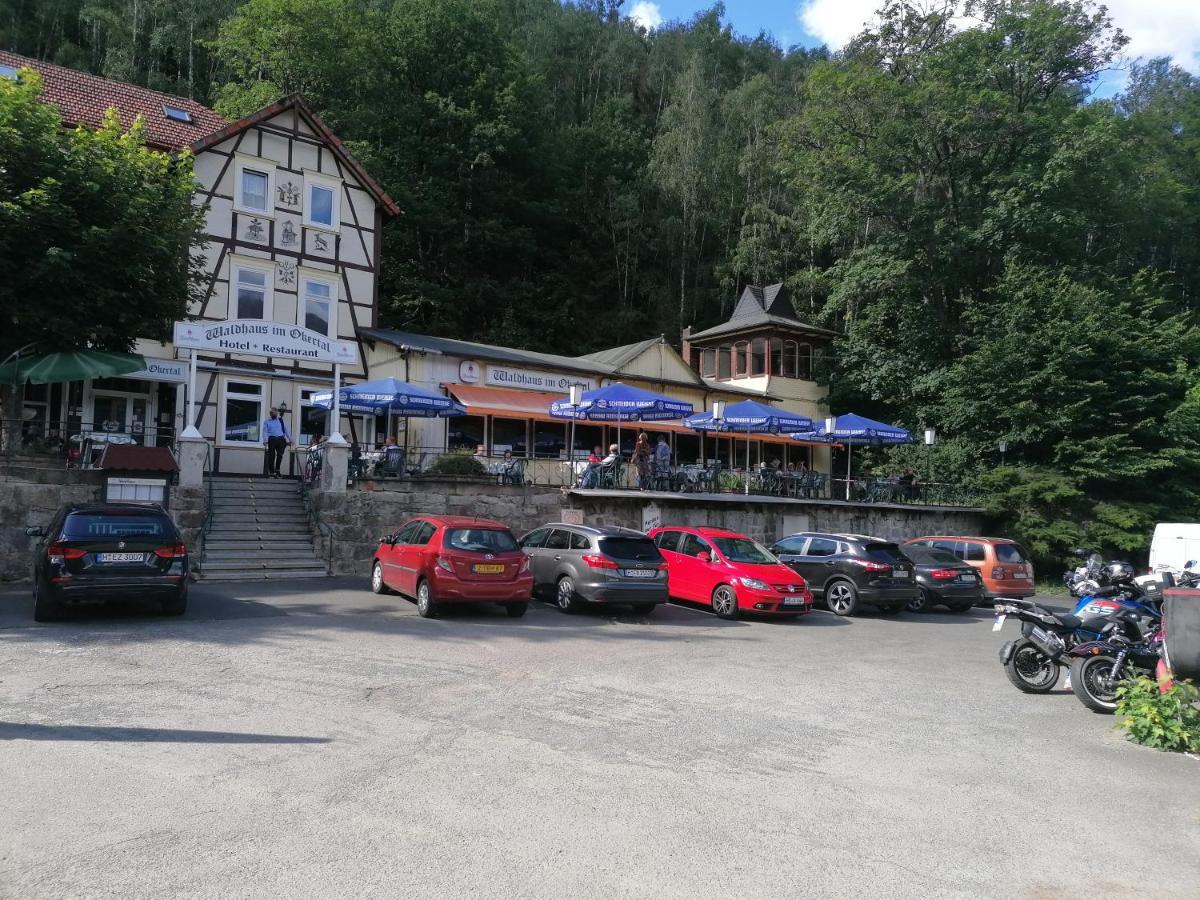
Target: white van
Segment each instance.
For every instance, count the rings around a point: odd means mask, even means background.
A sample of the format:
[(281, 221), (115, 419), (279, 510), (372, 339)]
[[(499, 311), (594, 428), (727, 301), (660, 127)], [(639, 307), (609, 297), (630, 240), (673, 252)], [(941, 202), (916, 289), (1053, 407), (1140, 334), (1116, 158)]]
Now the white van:
[(1169, 568), (1179, 571), (1183, 570), (1187, 562), (1200, 559), (1200, 524), (1192, 523), (1158, 523), (1155, 528), (1149, 555), (1149, 565), (1152, 572)]

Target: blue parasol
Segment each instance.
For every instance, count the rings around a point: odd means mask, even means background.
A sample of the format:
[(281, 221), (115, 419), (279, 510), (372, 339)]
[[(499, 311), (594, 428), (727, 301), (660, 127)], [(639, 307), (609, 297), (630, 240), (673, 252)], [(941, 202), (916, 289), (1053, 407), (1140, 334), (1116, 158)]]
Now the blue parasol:
[(580, 404), (573, 406), (568, 398), (553, 401), (549, 409), (550, 415), (557, 418), (612, 422), (650, 422), (682, 419), (692, 413), (694, 408), (690, 403), (676, 400), (627, 384), (616, 382), (600, 388), (582, 392)]

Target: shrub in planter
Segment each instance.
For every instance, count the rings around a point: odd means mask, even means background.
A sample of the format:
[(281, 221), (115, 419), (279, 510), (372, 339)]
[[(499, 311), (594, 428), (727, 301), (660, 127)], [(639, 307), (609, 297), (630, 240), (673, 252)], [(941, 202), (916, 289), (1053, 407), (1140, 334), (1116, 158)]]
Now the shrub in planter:
[(487, 472), (483, 465), (474, 456), (467, 452), (458, 452), (442, 455), (428, 468), (427, 473), (437, 475), (472, 476), (486, 476)]
[(1176, 681), (1169, 691), (1161, 692), (1158, 683), (1152, 678), (1140, 677), (1119, 687), (1118, 692), (1119, 700), (1116, 713), (1124, 718), (1116, 726), (1124, 729), (1135, 743), (1161, 750), (1176, 751), (1200, 751), (1200, 692), (1193, 683), (1184, 680)]

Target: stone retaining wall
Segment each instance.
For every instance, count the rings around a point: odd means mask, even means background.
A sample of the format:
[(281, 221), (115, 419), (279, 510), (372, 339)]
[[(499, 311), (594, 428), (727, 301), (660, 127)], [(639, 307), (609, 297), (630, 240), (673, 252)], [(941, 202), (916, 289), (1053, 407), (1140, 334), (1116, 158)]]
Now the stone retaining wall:
[[(406, 519), (419, 514), (479, 516), (507, 523), (518, 536), (544, 522), (559, 520), (563, 503), (561, 489), (555, 487), (509, 486), (448, 478), (444, 479), (398, 482), (371, 490), (353, 489), (345, 493), (314, 493), (313, 498), (319, 521), (331, 529), (333, 537), (332, 567), (334, 574), (366, 574), (380, 537), (394, 530)], [(322, 532), (318, 536), (318, 558), (327, 558), (329, 537)]]
[(976, 535), (985, 533), (984, 515), (979, 511), (893, 504), (861, 504), (811, 500), (806, 501), (724, 495), (705, 499), (656, 494), (651, 499), (643, 495), (612, 496), (576, 491), (567, 496), (568, 506), (578, 512), (586, 524), (620, 526), (641, 529), (648, 524), (647, 517), (656, 518), (663, 524), (722, 527), (745, 534), (767, 545), (786, 535), (802, 531), (814, 531), (865, 534), (898, 541), (927, 534)]
[(32, 525), (46, 525), (59, 507), (65, 503), (97, 501), (100, 497), (101, 487), (100, 471), (61, 470), (65, 482), (56, 483), (28, 479), (27, 473), (0, 475), (0, 581), (24, 580), (29, 578), (32, 564), (31, 553), (36, 540), (25, 535), (25, 528)]
[[(425, 479), (349, 490), (345, 493), (314, 493), (313, 500), (320, 521), (330, 530), (333, 542), (332, 567), (334, 574), (366, 574), (379, 538), (415, 514), (475, 515), (507, 523), (518, 536), (542, 524), (567, 518), (587, 524), (624, 526), (641, 530), (655, 517), (665, 524), (721, 526), (742, 532), (768, 544), (788, 533), (804, 530), (855, 532), (900, 539), (926, 534), (984, 534), (985, 520), (979, 511), (895, 505), (839, 503), (835, 501), (799, 501), (731, 495), (689, 496), (619, 492), (564, 491), (556, 487), (506, 486), (467, 480)], [(330, 536), (323, 533), (318, 536), (318, 556), (327, 558)]]
[[(69, 503), (98, 502), (102, 497), (104, 473), (99, 470), (37, 470), (13, 467), (0, 474), (0, 581), (26, 580), (30, 577), (31, 553), (37, 540), (24, 534), (25, 528), (31, 525), (46, 525), (60, 506)], [(190, 553), (198, 552), (198, 540), (205, 515), (207, 496), (205, 489), (172, 486), (170, 496), (170, 512)]]

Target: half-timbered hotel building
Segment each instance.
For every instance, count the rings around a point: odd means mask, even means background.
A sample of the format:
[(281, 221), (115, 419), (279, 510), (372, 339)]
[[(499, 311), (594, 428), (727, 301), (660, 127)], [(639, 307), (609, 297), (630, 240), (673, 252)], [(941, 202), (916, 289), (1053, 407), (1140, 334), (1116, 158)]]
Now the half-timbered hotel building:
[[(65, 125), (98, 126), (106, 109), (117, 108), (125, 128), (142, 116), (148, 145), (170, 153), (189, 149), (195, 156), (196, 202), (207, 207), (203, 294), (189, 313), (200, 321), (259, 319), (294, 326), (358, 344), (357, 361), (342, 367), (344, 380), (357, 380), (367, 373), (367, 361), (357, 330), (377, 325), (377, 279), (382, 225), (399, 209), (302, 98), (292, 95), (234, 123), (193, 101), (0, 51), (0, 77), (16, 77), (23, 66), (41, 73), (44, 100), (59, 107)], [(263, 464), (260, 426), (272, 405), (288, 409), (286, 417), (299, 444), (330, 429), (326, 414), (311, 407), (311, 395), (332, 385), (332, 364), (303, 360), (198, 351), (197, 428), (212, 444), (215, 471), (260, 472)], [(65, 429), (63, 433), (125, 434), (147, 444), (170, 441), (185, 426), (187, 357), (168, 343), (138, 339), (135, 351), (147, 358), (146, 370), (129, 376), (56, 385), (26, 386), (24, 412)]]

